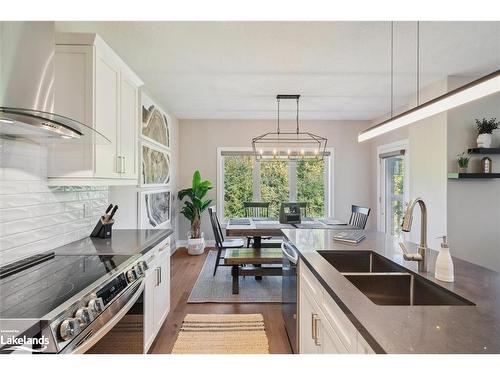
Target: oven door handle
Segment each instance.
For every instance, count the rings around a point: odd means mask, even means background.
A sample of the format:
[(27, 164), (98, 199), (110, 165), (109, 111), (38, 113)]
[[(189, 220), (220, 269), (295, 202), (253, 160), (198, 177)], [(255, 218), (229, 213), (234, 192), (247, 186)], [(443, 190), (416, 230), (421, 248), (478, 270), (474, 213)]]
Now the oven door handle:
[(124, 293), (113, 302), (106, 310), (112, 308), (112, 306), (121, 302), (125, 299), (127, 301), (120, 310), (108, 321), (94, 333), (92, 331), (92, 323), (81, 334), (85, 337), (74, 346), (72, 350), (68, 351), (72, 354), (80, 354), (84, 353), (94, 345), (112, 329), (126, 314), (138, 300), (144, 290), (144, 283), (142, 279), (140, 282), (129, 290)]
[(283, 253), (290, 262), (294, 264), (297, 264), (298, 260), (298, 255), (296, 251), (289, 245), (285, 242), (282, 242), (281, 247)]

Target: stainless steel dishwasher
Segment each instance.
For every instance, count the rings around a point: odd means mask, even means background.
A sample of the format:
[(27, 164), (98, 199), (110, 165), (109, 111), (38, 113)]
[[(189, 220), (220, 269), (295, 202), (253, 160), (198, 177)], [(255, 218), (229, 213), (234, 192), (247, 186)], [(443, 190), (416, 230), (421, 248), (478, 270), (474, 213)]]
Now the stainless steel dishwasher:
[(293, 353), (298, 353), (298, 337), (297, 333), (298, 329), (297, 309), (298, 305), (298, 281), (297, 266), (299, 259), (298, 253), (289, 242), (284, 241), (281, 246), (283, 255), (282, 268), (282, 314), (284, 321), (287, 334)]

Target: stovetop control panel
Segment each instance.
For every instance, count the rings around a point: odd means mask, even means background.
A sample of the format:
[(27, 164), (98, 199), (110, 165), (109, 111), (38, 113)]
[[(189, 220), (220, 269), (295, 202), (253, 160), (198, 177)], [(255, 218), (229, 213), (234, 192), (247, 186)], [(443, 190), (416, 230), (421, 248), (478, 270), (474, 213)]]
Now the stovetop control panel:
[(126, 278), (125, 274), (122, 273), (114, 279), (104, 287), (97, 293), (97, 297), (102, 298), (105, 306), (115, 298), (122, 291), (126, 288), (128, 284)]

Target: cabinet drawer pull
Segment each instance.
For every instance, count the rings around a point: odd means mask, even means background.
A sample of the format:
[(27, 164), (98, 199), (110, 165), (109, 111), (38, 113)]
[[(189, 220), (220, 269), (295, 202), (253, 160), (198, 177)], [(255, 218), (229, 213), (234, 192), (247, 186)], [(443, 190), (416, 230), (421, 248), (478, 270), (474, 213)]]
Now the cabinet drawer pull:
[(320, 319), (318, 314), (312, 313), (311, 318), (312, 340), (313, 339), (316, 346), (320, 346), (322, 344), (320, 343), (319, 330), (318, 324), (320, 321)]
[(160, 269), (158, 266), (155, 270), (156, 276), (156, 286), (159, 286), (160, 284)]
[(169, 247), (170, 243), (166, 243), (166, 244), (158, 249), (158, 253), (160, 253)]
[(125, 162), (125, 156), (121, 156), (122, 164), (121, 169), (121, 173), (126, 173)]

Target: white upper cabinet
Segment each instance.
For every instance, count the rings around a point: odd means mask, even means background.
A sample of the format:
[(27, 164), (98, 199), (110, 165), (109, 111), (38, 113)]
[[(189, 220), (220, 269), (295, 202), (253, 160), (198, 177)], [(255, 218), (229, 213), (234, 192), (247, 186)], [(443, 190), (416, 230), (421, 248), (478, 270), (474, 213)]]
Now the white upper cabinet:
[(112, 144), (83, 144), (79, 145), (58, 143), (49, 147), (48, 179), (50, 184), (65, 185), (86, 185), (105, 184), (110, 185), (137, 184), (138, 172), (138, 130), (140, 125), (139, 104), (139, 91), (143, 83), (109, 46), (97, 34), (63, 33), (56, 36), (55, 69), (56, 73), (55, 88), (55, 109), (57, 113), (73, 118), (93, 128), (108, 138)]

